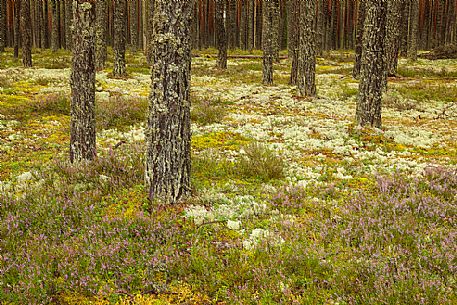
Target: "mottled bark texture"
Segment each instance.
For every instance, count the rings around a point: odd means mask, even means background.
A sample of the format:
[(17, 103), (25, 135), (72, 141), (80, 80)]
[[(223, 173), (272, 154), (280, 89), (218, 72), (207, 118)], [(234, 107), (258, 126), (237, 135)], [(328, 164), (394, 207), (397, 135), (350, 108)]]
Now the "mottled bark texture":
[(410, 37), (408, 45), (408, 58), (414, 61), (418, 60), (417, 59), (418, 43), (418, 34), (419, 12), (419, 0), (410, 0), (410, 32), (409, 37)]
[(227, 0), (227, 21), (228, 47), (231, 49), (235, 49), (237, 45), (236, 33), (237, 25), (237, 0)]
[(99, 71), (105, 69), (105, 64), (107, 57), (107, 36), (108, 14), (108, 4), (106, 0), (99, 0), (96, 5), (96, 70)]
[(366, 0), (360, 0), (359, 3), (357, 21), (355, 51), (355, 61), (353, 70), (352, 74), (354, 78), (358, 79), (360, 75), (361, 63), (362, 54), (363, 46), (363, 42), (364, 28), (366, 13)]
[(386, 58), (385, 54), (386, 34), (387, 0), (368, 0), (366, 15), (361, 66), (360, 77), (359, 92), (356, 110), (356, 116), (357, 124), (361, 126), (369, 126), (379, 128), (381, 127), (381, 111), (382, 95), (385, 89), (386, 72)]
[(147, 31), (146, 29), (147, 35), (146, 33), (147, 39), (147, 46), (146, 55), (148, 64), (151, 65), (152, 63), (153, 46), (152, 43), (154, 35), (154, 16), (155, 0), (147, 0)]
[(14, 58), (18, 58), (19, 54), (20, 38), (21, 38), (20, 31), (20, 17), (21, 1), (19, 0), (14, 2), (14, 49), (13, 54)]
[(42, 9), (41, 22), (43, 26), (41, 28), (41, 48), (47, 48), (49, 47), (48, 40), (48, 24), (47, 20), (48, 12), (48, 1), (40, 1), (41, 4), (42, 2)]
[(405, 0), (388, 0), (387, 30), (386, 52), (387, 68), (388, 75), (395, 76), (397, 72), (399, 50), (400, 46), (401, 20), (401, 15), (402, 5)]
[(113, 75), (117, 77), (122, 77), (126, 75), (126, 62), (125, 58), (126, 46), (126, 22), (127, 4), (126, 0), (118, 0), (113, 2), (114, 6), (114, 44), (113, 48), (114, 54), (114, 62)]
[(21, 6), (21, 27), (22, 49), (22, 61), (24, 67), (32, 67), (32, 24), (30, 10), (30, 0), (19, 0), (22, 1)]
[(316, 0), (309, 0), (305, 1), (300, 1), (301, 10), (300, 17), (299, 53), (298, 64), (298, 72), (297, 83), (299, 94), (302, 96), (312, 97), (316, 95), (315, 73), (316, 71), (316, 36), (314, 22), (316, 15)]
[(129, 0), (128, 3), (130, 3), (130, 27), (131, 47), (132, 51), (136, 52), (138, 48), (138, 39), (139, 41), (138, 32), (138, 1), (136, 0)]
[(6, 25), (6, 13), (5, 15), (6, 9), (6, 0), (0, 0), (0, 52), (4, 52), (4, 50), (6, 46), (6, 30), (7, 32)]
[(59, 29), (58, 12), (57, 1), (59, 0), (51, 0), (52, 21), (51, 36), (51, 48), (55, 53), (59, 47)]
[(272, 28), (273, 34), (273, 38), (272, 42), (273, 44), (274, 58), (275, 62), (279, 62), (280, 56), (279, 57), (280, 47), (280, 22), (281, 18), (280, 11), (280, 1), (278, 0), (273, 0), (271, 10), (272, 8), (273, 19)]
[(246, 36), (247, 42), (247, 50), (252, 51), (254, 47), (254, 0), (247, 0), (247, 38)]
[(216, 0), (216, 21), (217, 45), (218, 53), (217, 64), (217, 68), (222, 69), (227, 69), (227, 34), (224, 19), (225, 12), (226, 0)]
[(147, 145), (145, 178), (151, 202), (159, 202), (165, 204), (175, 204), (190, 193), (190, 170), (191, 166), (190, 149), (191, 128), (190, 123), (190, 69), (191, 65), (190, 46), (190, 30), (192, 15), (192, 1), (172, 0), (156, 0), (154, 10), (154, 23), (152, 79), (147, 133), (146, 135)]
[(288, 12), (289, 36), (288, 47), (289, 57), (291, 61), (291, 68), (290, 85), (297, 85), (298, 69), (299, 45), (299, 40), (300, 30), (299, 23), (300, 9), (299, 0), (289, 0), (288, 5)]
[[(71, 31), (72, 27), (71, 28), (72, 20), (72, 4), (73, 0), (65, 0), (65, 22), (64, 20), (65, 28), (65, 40), (66, 46), (65, 46), (67, 50), (71, 50), (72, 46), (72, 35)], [(105, 2), (107, 0), (98, 0), (97, 3), (97, 7), (101, 2)]]
[(268, 85), (273, 84), (273, 62), (275, 58), (275, 35), (274, 31), (275, 6), (274, 0), (263, 0), (263, 24), (262, 31), (263, 39), (262, 37), (263, 59), (263, 84)]
[(73, 36), (73, 56), (71, 77), (70, 81), (71, 87), (71, 127), (70, 158), (71, 162), (79, 162), (85, 160), (93, 160), (96, 155), (95, 103), (95, 4), (95, 0), (73, 0), (73, 19), (74, 23)]

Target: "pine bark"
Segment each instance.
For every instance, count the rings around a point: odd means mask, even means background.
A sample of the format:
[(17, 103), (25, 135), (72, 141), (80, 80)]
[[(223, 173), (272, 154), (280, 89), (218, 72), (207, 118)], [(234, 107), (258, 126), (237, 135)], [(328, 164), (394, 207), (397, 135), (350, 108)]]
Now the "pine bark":
[(18, 58), (19, 57), (20, 37), (21, 39), (20, 30), (20, 17), (21, 1), (19, 0), (14, 2), (14, 52), (13, 50), (14, 54), (13, 53), (14, 58)]
[(48, 21), (48, 1), (44, 1), (42, 2), (43, 6), (43, 13), (41, 17), (42, 17), (42, 25), (43, 25), (41, 29), (41, 47), (44, 48), (49, 48)]
[(357, 28), (355, 48), (355, 61), (353, 70), (352, 74), (354, 78), (358, 79), (360, 75), (361, 64), (363, 45), (364, 26), (365, 22), (366, 14), (366, 0), (360, 0), (359, 4), (357, 20)]
[(288, 9), (289, 15), (288, 14), (289, 24), (289, 40), (288, 45), (289, 57), (291, 60), (291, 68), (290, 85), (297, 85), (298, 71), (299, 45), (299, 40), (300, 30), (299, 21), (300, 11), (301, 5), (299, 5), (299, 0), (289, 0), (289, 5)]
[(247, 49), (252, 52), (254, 45), (254, 0), (247, 0)]
[(146, 55), (148, 64), (151, 65), (152, 63), (153, 46), (152, 44), (154, 36), (154, 18), (155, 4), (155, 0), (148, 0), (147, 6), (148, 4), (147, 29), (147, 50)]
[[(65, 3), (65, 23), (64, 21), (65, 27), (65, 37), (66, 49), (71, 50), (72, 46), (72, 35), (71, 31), (72, 19), (72, 1), (74, 0), (66, 0)], [(107, 0), (105, 0), (97, 1), (97, 7), (101, 2), (105, 2)]]
[(145, 178), (150, 200), (154, 203), (173, 204), (178, 202), (190, 193), (190, 138), (191, 134), (190, 117), (190, 69), (191, 65), (190, 46), (190, 25), (192, 17), (192, 1), (172, 0), (155, 0), (154, 24), (152, 80), (151, 93), (149, 98), (150, 106), (147, 134), (146, 172)]
[(7, 32), (6, 23), (6, 0), (0, 0), (0, 52), (4, 52), (4, 50), (6, 46), (6, 30)]
[(92, 0), (73, 0), (73, 19), (74, 23), (73, 38), (73, 55), (71, 79), (71, 127), (70, 158), (71, 162), (79, 162), (85, 160), (93, 160), (96, 155), (95, 103), (95, 2)]
[(21, 27), (22, 49), (22, 61), (24, 67), (32, 67), (32, 24), (30, 10), (30, 0), (21, 0)]
[(280, 21), (281, 17), (280, 12), (280, 4), (279, 0), (273, 0), (272, 7), (271, 6), (273, 17), (272, 30), (274, 35), (272, 39), (273, 46), (274, 58), (275, 62), (279, 62), (280, 56), (279, 58), (280, 48)]
[(419, 12), (419, 0), (411, 0), (410, 9), (410, 37), (408, 45), (408, 58), (414, 61), (418, 60), (417, 59), (417, 55), (418, 47), (417, 45), (418, 41), (418, 34)]
[(387, 29), (386, 53), (387, 67), (388, 75), (395, 76), (397, 72), (399, 50), (400, 48), (401, 14), (402, 4), (403, 0), (389, 0), (388, 3), (387, 26), (386, 31)]
[(361, 64), (359, 91), (356, 110), (356, 118), (358, 126), (368, 126), (381, 128), (381, 109), (382, 95), (385, 89), (386, 73), (386, 55), (385, 57), (387, 10), (387, 0), (367, 0), (367, 6), (364, 35), (363, 38), (363, 48)]
[(126, 75), (126, 62), (125, 58), (126, 46), (126, 21), (127, 5), (126, 0), (118, 0), (114, 2), (114, 47), (113, 45), (114, 53), (114, 62), (113, 75), (117, 77), (122, 77)]
[(274, 0), (263, 0), (263, 25), (262, 30), (263, 36), (262, 40), (263, 42), (263, 84), (268, 85), (273, 84), (273, 62), (275, 58), (275, 48), (274, 44), (275, 42), (274, 15), (275, 5)]
[(96, 43), (96, 70), (99, 71), (105, 69), (105, 64), (107, 57), (107, 36), (108, 14), (108, 8), (107, 1), (102, 0), (97, 2), (96, 7), (96, 39), (95, 37)]
[(55, 53), (59, 47), (59, 23), (57, 1), (59, 0), (51, 0), (52, 21), (51, 36), (51, 48)]
[(236, 16), (237, 11), (236, 9), (237, 1), (235, 0), (227, 0), (227, 26), (228, 46), (230, 49), (234, 49), (237, 47), (236, 38), (236, 22), (237, 14)]
[(132, 51), (136, 52), (138, 48), (138, 39), (139, 41), (138, 32), (138, 6), (137, 0), (131, 0), (129, 1), (130, 5), (130, 17), (131, 47)]
[(302, 96), (312, 97), (316, 95), (315, 73), (316, 69), (316, 35), (314, 26), (314, 22), (316, 14), (316, 0), (309, 0), (305, 1), (301, 1), (300, 4), (301, 7), (299, 20), (300, 24), (299, 45), (298, 72), (297, 82), (299, 94)]
[(227, 69), (227, 37), (226, 28), (224, 20), (225, 8), (225, 4), (226, 0), (216, 0), (216, 21), (217, 43), (218, 53), (217, 64), (217, 68), (222, 69)]

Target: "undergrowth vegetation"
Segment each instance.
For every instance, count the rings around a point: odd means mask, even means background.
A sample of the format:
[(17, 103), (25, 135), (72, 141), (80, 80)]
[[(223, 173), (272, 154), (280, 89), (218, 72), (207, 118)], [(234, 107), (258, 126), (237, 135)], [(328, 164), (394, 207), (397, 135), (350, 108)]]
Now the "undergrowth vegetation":
[(23, 70), (7, 51), (0, 58), (0, 304), (139, 304), (453, 304), (457, 301), (456, 264), (457, 166), (455, 84), (450, 80), (457, 69), (454, 61), (400, 61), (399, 77), (389, 79), (389, 89), (384, 98), (383, 129), (360, 129), (353, 124), (358, 83), (350, 77), (353, 55), (348, 52), (331, 52), (318, 59), (318, 99), (297, 99), (295, 88), (288, 85), (289, 62), (283, 60), (275, 66), (275, 86), (261, 86), (261, 59), (230, 59), (227, 71), (216, 70), (214, 50), (199, 51), (193, 60), (192, 95), (192, 196), (176, 206), (151, 205), (144, 187), (144, 124), (148, 111), (149, 69), (142, 54), (127, 54), (129, 76), (123, 79), (109, 78), (111, 66), (97, 75), (96, 114), (97, 118), (98, 156), (94, 162), (74, 165), (68, 162), (70, 99), (68, 82), (70, 61), (69, 53), (59, 52), (56, 56), (44, 50), (34, 53), (35, 69)]

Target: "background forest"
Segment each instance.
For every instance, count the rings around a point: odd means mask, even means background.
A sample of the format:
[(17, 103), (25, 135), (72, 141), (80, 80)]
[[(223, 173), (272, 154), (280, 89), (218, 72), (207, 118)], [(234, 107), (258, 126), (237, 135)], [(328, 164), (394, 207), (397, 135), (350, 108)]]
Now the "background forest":
[(457, 91), (456, 0), (197, 0), (0, 0), (0, 304), (341, 304), (457, 304)]

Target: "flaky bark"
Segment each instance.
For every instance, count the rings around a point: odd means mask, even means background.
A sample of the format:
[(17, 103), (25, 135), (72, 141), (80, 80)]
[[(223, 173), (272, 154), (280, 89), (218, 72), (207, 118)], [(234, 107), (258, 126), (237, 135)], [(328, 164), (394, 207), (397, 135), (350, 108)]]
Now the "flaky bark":
[(316, 0), (300, 1), (301, 10), (300, 19), (299, 52), (298, 65), (298, 72), (297, 83), (300, 96), (307, 96), (311, 97), (316, 95), (315, 73), (316, 69), (316, 35), (314, 25), (316, 10)]
[(274, 0), (263, 0), (263, 23), (262, 32), (263, 36), (262, 40), (263, 54), (263, 84), (268, 85), (273, 84), (273, 62), (275, 58), (275, 35), (274, 31), (275, 5)]
[(222, 69), (227, 69), (227, 36), (225, 22), (224, 23), (225, 4), (226, 0), (216, 0), (216, 26), (218, 55), (217, 62), (217, 68)]
[(30, 0), (22, 0), (21, 7), (21, 27), (22, 49), (22, 61), (24, 67), (32, 67), (32, 56), (31, 52), (32, 44), (32, 24), (30, 12)]
[(126, 0), (118, 0), (114, 2), (114, 44), (113, 48), (114, 52), (114, 62), (113, 75), (117, 77), (122, 77), (126, 75), (126, 62), (125, 58), (126, 46), (126, 22), (127, 6)]
[(386, 53), (387, 67), (388, 75), (395, 76), (397, 72), (399, 50), (400, 48), (401, 17), (402, 9), (402, 3), (405, 0), (388, 0), (387, 30)]
[(361, 67), (360, 76), (359, 93), (357, 102), (356, 115), (357, 124), (361, 126), (369, 126), (379, 128), (381, 127), (381, 108), (382, 94), (385, 90), (386, 72), (386, 55), (385, 57), (386, 31), (387, 0), (368, 0), (363, 41), (363, 46)]
[(190, 84), (190, 67), (191, 63), (190, 48), (190, 27), (192, 7), (192, 1), (172, 0), (155, 0), (154, 25), (152, 79), (148, 125), (146, 138), (147, 142), (146, 165), (146, 182), (151, 202), (160, 202), (166, 204), (174, 204), (189, 194), (190, 188), (190, 137), (191, 133), (190, 124), (190, 100), (189, 96)]
[(147, 0), (148, 9), (147, 16), (147, 50), (146, 55), (148, 64), (152, 65), (153, 45), (152, 45), (154, 34), (154, 16), (155, 4), (155, 0)]
[(97, 2), (96, 7), (96, 70), (99, 71), (105, 69), (105, 64), (107, 57), (107, 40), (106, 42), (107, 37), (108, 9), (107, 1), (103, 0)]
[(353, 70), (352, 74), (355, 79), (359, 78), (360, 74), (363, 45), (364, 26), (365, 22), (366, 14), (366, 0), (360, 0), (359, 3), (357, 22), (357, 29), (355, 48), (355, 61)]
[(95, 103), (95, 0), (73, 0), (73, 18), (74, 22), (73, 39), (73, 55), (71, 79), (71, 127), (70, 158), (71, 162), (77, 162), (85, 160), (93, 160), (96, 155)]

